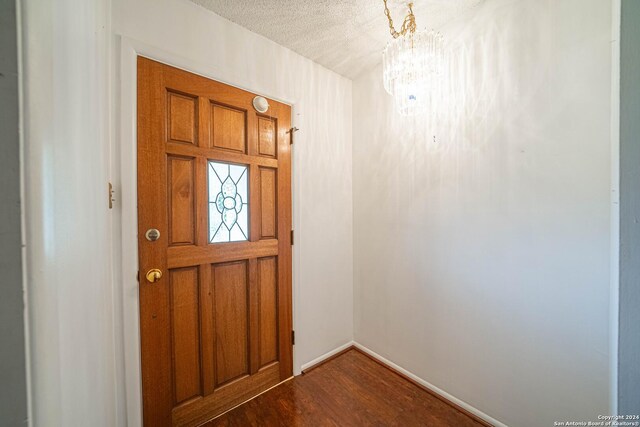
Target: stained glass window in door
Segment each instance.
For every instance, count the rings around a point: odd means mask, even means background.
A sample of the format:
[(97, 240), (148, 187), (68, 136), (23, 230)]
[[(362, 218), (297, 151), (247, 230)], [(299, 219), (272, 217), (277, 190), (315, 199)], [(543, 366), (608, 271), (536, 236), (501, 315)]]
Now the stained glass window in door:
[(209, 239), (210, 243), (241, 241), (248, 241), (248, 166), (231, 164), (213, 161), (209, 161), (208, 174), (209, 200)]

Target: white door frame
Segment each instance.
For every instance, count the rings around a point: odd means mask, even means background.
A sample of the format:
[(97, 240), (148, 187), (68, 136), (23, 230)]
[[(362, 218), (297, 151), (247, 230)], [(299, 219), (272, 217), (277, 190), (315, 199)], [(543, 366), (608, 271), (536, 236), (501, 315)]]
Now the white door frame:
[[(141, 367), (138, 282), (137, 203), (137, 57), (142, 56), (252, 92), (257, 93), (292, 106), (291, 126), (296, 126), (296, 100), (284, 99), (277, 94), (264, 92), (252, 87), (250, 83), (234, 77), (229, 82), (229, 72), (225, 73), (220, 67), (202, 63), (120, 35), (116, 48), (119, 52), (119, 60), (113, 70), (114, 98), (112, 113), (115, 131), (111, 143), (110, 175), (114, 186), (113, 246), (114, 336), (116, 363), (116, 398), (119, 420), (126, 419), (126, 425), (133, 427), (142, 425)], [(300, 173), (297, 167), (296, 150), (292, 148), (292, 224), (294, 229), (299, 222), (298, 194)], [(292, 253), (293, 326), (298, 324), (297, 302), (298, 294), (299, 254), (294, 245)], [(294, 346), (293, 357), (294, 376), (301, 373)]]

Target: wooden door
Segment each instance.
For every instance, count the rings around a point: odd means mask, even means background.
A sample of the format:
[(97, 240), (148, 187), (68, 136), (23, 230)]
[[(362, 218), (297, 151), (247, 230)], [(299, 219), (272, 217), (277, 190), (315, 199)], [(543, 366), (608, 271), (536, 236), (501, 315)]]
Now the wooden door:
[[(138, 223), (143, 415), (144, 426), (197, 425), (292, 376), (291, 288), (291, 209), (290, 108), (286, 105), (269, 99), (269, 109), (262, 115), (252, 105), (254, 94), (144, 58), (138, 57)], [(162, 277), (150, 273), (148, 281), (147, 272), (158, 269)]]

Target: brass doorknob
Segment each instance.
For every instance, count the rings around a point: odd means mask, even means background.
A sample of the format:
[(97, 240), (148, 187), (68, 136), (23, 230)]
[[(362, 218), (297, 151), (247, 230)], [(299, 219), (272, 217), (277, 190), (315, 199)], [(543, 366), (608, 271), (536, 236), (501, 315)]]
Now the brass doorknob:
[(150, 269), (146, 274), (146, 278), (148, 282), (153, 283), (154, 283), (160, 280), (162, 276), (162, 272), (158, 269)]

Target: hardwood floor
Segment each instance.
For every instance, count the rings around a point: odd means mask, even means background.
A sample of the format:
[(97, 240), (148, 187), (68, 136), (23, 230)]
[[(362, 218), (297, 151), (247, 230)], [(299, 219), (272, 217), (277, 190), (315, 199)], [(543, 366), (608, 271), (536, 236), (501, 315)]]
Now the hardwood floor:
[(250, 426), (383, 426), (476, 427), (486, 425), (476, 421), (433, 395), (383, 366), (357, 350), (352, 349), (326, 363), (273, 389), (205, 424), (206, 427), (231, 426), (245, 427)]

